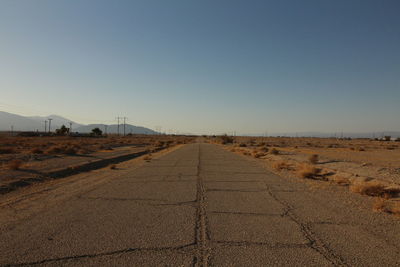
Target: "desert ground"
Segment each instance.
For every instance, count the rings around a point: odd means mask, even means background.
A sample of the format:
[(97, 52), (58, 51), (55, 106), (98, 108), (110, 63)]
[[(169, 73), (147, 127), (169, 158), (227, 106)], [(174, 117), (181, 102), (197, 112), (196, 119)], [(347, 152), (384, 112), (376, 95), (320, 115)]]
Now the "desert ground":
[(81, 137), (59, 136), (38, 136), (34, 137), (12, 136), (5, 134), (0, 135), (0, 193), (6, 193), (21, 187), (27, 186), (33, 183), (40, 182), (55, 178), (65, 177), (83, 171), (87, 171), (108, 165), (113, 166), (113, 164), (144, 154), (151, 154), (151, 152), (180, 144), (188, 143), (193, 141), (193, 137), (177, 136), (168, 136), (134, 135), (126, 136), (110, 135), (106, 137)]
[(259, 159), (267, 169), (279, 175), (296, 179), (319, 181), (349, 187), (350, 191), (364, 195), (375, 197), (375, 203), (372, 209), (400, 215), (400, 200), (398, 196), (400, 189), (400, 143), (398, 139), (394, 140), (321, 138), (261, 137), (238, 137), (220, 136), (208, 138), (208, 142), (220, 144), (230, 151)]

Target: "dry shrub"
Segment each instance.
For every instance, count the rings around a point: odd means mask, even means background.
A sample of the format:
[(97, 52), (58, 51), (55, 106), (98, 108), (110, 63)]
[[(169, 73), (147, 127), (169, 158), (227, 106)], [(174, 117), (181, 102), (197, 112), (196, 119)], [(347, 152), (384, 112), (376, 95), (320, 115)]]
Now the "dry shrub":
[(21, 167), (23, 163), (22, 160), (16, 159), (9, 161), (8, 164), (8, 168), (12, 170), (19, 170)]
[(44, 152), (47, 154), (60, 154), (62, 150), (62, 148), (58, 146), (55, 146), (51, 147)]
[(273, 168), (279, 171), (280, 171), (284, 169), (290, 169), (290, 164), (285, 161), (276, 161), (278, 162), (274, 162), (272, 165)]
[(15, 153), (15, 150), (12, 148), (8, 148), (9, 147), (5, 148), (0, 148), (0, 154), (10, 154)]
[(260, 151), (267, 153), (269, 150), (269, 148), (265, 146), (265, 147), (260, 148)]
[(365, 151), (365, 148), (363, 147), (358, 147), (358, 151)]
[(220, 135), (220, 140), (221, 144), (229, 144), (234, 142), (234, 141), (233, 137), (226, 135), (222, 135), (221, 137)]
[(308, 159), (311, 164), (317, 164), (319, 160), (318, 154), (313, 154), (311, 155), (310, 155)]
[(275, 149), (277, 148), (272, 148), (270, 151), (270, 153), (274, 155), (278, 155), (279, 154), (279, 150)]
[(117, 168), (116, 164), (113, 164), (109, 166), (110, 169), (115, 170)]
[(370, 181), (368, 182), (360, 182), (353, 184), (350, 188), (351, 191), (357, 193), (364, 195), (373, 196), (378, 196), (382, 197), (386, 195), (385, 185), (377, 181)]
[(383, 198), (376, 198), (373, 205), (373, 210), (379, 212), (384, 212), (396, 215), (400, 215), (400, 202), (397, 202), (389, 201)]
[(150, 161), (152, 158), (152, 154), (147, 154), (149, 155), (146, 155), (143, 159), (147, 161)]
[(315, 166), (309, 164), (303, 163), (305, 164), (301, 164), (298, 168), (298, 173), (301, 178), (315, 178), (321, 171), (321, 169), (315, 167)]
[(255, 152), (257, 151), (253, 152), (252, 156), (253, 154), (253, 157), (258, 158), (265, 156), (265, 153), (261, 152)]
[(247, 147), (247, 145), (245, 143), (241, 143), (237, 146), (242, 147)]
[(351, 182), (349, 178), (338, 175), (336, 175), (328, 179), (331, 181), (339, 185), (341, 185), (346, 186), (351, 184)]
[(42, 150), (39, 148), (33, 148), (30, 152), (33, 154), (43, 154), (43, 150)]
[(157, 141), (155, 144), (156, 147), (160, 147), (159, 148), (164, 146), (165, 144), (165, 142), (163, 141)]
[(77, 153), (77, 149), (76, 151), (75, 147), (71, 146), (67, 147), (66, 146), (62, 152), (64, 154), (73, 155)]
[(242, 151), (242, 154), (247, 156), (251, 155), (251, 153), (247, 151)]

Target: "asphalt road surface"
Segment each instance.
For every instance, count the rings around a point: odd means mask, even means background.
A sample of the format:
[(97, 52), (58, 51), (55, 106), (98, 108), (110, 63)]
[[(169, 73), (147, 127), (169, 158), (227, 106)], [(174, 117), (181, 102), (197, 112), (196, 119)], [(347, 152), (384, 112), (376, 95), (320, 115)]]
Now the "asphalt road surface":
[(128, 163), (118, 170), (107, 169), (88, 173), (63, 184), (48, 185), (48, 189), (0, 199), (0, 261), (0, 266), (38, 265), (51, 266), (333, 266), (400, 266), (400, 221), (388, 215), (372, 212), (368, 198), (349, 193), (343, 189), (332, 186), (325, 187), (279, 177), (267, 171), (255, 160), (231, 153), (216, 145), (197, 143), (187, 145), (137, 167), (131, 167)]

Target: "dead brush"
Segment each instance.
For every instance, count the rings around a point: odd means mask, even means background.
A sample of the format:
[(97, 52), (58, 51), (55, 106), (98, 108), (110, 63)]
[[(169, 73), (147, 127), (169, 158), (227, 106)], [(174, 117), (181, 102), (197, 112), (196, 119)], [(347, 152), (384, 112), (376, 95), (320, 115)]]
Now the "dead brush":
[(47, 154), (60, 154), (62, 150), (62, 148), (58, 146), (55, 146), (51, 147), (44, 152)]
[(385, 185), (378, 181), (369, 181), (365, 182), (359, 182), (354, 184), (350, 186), (350, 190), (355, 193), (358, 193), (364, 195), (380, 197), (387, 199), (392, 198), (396, 196), (400, 193), (400, 188), (393, 188), (385, 186)]
[(15, 159), (8, 162), (8, 168), (11, 170), (18, 170), (22, 167), (23, 163), (23, 161), (19, 159)]
[(6, 148), (0, 148), (0, 154), (10, 154), (15, 153), (15, 152), (14, 148), (8, 147)]
[(272, 164), (272, 167), (276, 170), (280, 171), (286, 169), (286, 170), (290, 170), (291, 169), (291, 165), (288, 162), (284, 161), (277, 161)]
[(315, 167), (315, 166), (305, 163), (301, 164), (300, 164), (297, 170), (298, 175), (302, 178), (307, 178), (314, 179), (321, 171), (321, 169)]
[(147, 155), (143, 158), (143, 160), (148, 161), (148, 162), (152, 160), (152, 154), (151, 153)]
[(111, 164), (109, 167), (110, 169), (115, 170), (117, 168), (116, 164)]
[(317, 164), (319, 160), (319, 158), (318, 154), (313, 154), (311, 155), (310, 155), (308, 159), (309, 163), (313, 164)]
[(387, 199), (381, 198), (376, 198), (373, 204), (373, 210), (377, 212), (383, 212), (400, 216), (400, 202), (396, 201), (398, 202), (388, 201)]
[(277, 148), (273, 148), (270, 150), (270, 154), (277, 155), (279, 154), (279, 150), (275, 149)]
[(43, 150), (39, 148), (33, 148), (30, 152), (33, 154), (43, 154)]
[(265, 154), (265, 153), (257, 151), (254, 151), (252, 154), (253, 157), (256, 158), (260, 158), (266, 155)]
[(338, 175), (335, 175), (331, 177), (330, 176), (329, 180), (334, 183), (339, 184), (337, 185), (347, 186), (351, 184), (351, 180), (349, 178)]

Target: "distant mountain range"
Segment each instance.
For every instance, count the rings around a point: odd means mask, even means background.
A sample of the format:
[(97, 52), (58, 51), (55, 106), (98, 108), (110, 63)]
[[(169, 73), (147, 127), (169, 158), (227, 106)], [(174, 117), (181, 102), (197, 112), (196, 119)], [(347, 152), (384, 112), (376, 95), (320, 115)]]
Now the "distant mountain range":
[[(14, 131), (45, 131), (45, 121), (51, 118), (51, 130), (54, 131), (64, 125), (69, 128), (72, 122), (72, 132), (86, 133), (91, 132), (95, 127), (100, 128), (103, 132), (112, 133), (118, 133), (118, 125), (116, 124), (111, 125), (101, 124), (92, 124), (86, 125), (74, 122), (63, 117), (56, 115), (50, 115), (45, 117), (39, 116), (23, 116), (2, 111), (0, 111), (0, 131), (10, 131), (12, 126)], [(135, 134), (158, 134), (157, 132), (145, 127), (137, 126), (126, 124), (125, 127), (125, 133), (128, 134), (130, 133)], [(121, 123), (119, 127), (119, 132), (123, 134), (124, 128)], [(48, 121), (47, 123), (47, 130), (48, 128)]]
[[(301, 132), (295, 133), (289, 132), (291, 133), (272, 133), (267, 136), (275, 137), (279, 136), (284, 137), (306, 137), (329, 138), (365, 138), (381, 138), (384, 136), (391, 136), (392, 138), (396, 138), (400, 137), (400, 131), (379, 131), (375, 132), (339, 132), (335, 133), (313, 132)], [(255, 134), (248, 134), (244, 136), (263, 136), (265, 135)]]

